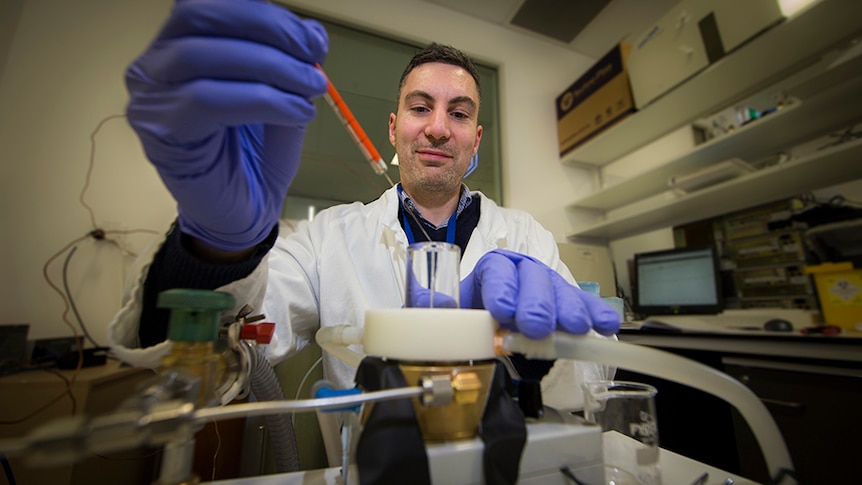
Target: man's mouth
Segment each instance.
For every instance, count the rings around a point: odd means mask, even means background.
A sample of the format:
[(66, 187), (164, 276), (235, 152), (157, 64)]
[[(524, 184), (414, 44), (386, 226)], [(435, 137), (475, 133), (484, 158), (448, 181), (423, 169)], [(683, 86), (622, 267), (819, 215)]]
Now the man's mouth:
[(426, 161), (441, 161), (441, 162), (450, 160), (454, 157), (446, 151), (435, 149), (417, 149), (417, 155), (421, 158)]

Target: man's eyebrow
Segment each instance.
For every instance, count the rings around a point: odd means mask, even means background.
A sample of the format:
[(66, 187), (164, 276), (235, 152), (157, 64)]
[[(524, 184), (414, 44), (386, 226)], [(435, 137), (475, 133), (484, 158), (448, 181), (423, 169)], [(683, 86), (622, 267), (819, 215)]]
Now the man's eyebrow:
[[(449, 100), (448, 103), (450, 105), (465, 104), (469, 105), (471, 109), (476, 109), (476, 102), (469, 96), (463, 95), (465, 96), (457, 96)], [(408, 100), (412, 98), (421, 98), (430, 101), (434, 101), (433, 96), (426, 92), (421, 90), (415, 90), (405, 94), (405, 100)]]
[(466, 96), (458, 96), (449, 100), (449, 105), (464, 104), (468, 105), (471, 109), (475, 110), (476, 106), (476, 102), (470, 97), (465, 95)]
[(420, 90), (415, 90), (405, 94), (404, 99), (408, 100), (412, 98), (421, 98), (429, 101), (433, 101), (433, 97), (428, 93), (424, 91)]

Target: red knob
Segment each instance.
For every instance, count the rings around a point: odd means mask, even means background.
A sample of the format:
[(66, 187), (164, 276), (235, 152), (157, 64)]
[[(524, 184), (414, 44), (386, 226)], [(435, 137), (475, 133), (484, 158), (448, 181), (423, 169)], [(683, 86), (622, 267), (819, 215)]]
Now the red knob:
[(269, 344), (274, 334), (275, 324), (270, 322), (264, 322), (257, 324), (244, 324), (241, 330), (241, 338), (245, 340), (254, 340), (259, 344)]

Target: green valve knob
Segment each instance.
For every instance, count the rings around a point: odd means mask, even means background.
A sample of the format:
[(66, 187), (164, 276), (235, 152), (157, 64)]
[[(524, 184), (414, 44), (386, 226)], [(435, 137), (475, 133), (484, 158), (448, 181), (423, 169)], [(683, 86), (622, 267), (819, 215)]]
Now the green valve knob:
[(194, 342), (212, 341), (217, 339), (220, 312), (235, 307), (235, 298), (229, 293), (206, 290), (190, 289), (172, 289), (161, 292), (158, 297), (157, 304), (158, 308), (166, 308), (171, 310), (168, 339), (175, 341)]

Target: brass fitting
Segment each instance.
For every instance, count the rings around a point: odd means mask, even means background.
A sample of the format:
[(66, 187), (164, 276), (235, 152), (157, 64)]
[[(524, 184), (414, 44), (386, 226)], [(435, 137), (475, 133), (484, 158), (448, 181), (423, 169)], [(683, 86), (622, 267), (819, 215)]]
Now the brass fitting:
[(482, 385), (481, 381), (475, 372), (462, 372), (454, 375), (451, 380), (451, 384), (454, 391), (454, 401), (460, 404), (469, 404), (476, 403), (479, 398)]

